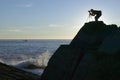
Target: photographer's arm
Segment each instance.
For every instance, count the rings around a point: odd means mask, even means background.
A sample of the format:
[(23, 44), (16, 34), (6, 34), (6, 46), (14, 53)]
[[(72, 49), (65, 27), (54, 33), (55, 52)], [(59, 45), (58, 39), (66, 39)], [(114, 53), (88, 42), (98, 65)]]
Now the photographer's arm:
[(91, 12), (88, 13), (92, 16), (95, 16), (95, 14)]

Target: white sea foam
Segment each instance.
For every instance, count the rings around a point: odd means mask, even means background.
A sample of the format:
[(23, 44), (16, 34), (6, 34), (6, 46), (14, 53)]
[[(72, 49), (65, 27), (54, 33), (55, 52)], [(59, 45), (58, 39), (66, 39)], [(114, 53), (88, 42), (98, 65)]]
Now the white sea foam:
[(50, 52), (47, 50), (47, 51), (38, 56), (35, 61), (35, 65), (42, 66), (47, 66), (47, 64), (51, 56)]
[(27, 71), (40, 75), (43, 71), (43, 69), (38, 68), (40, 69), (25, 69), (26, 67), (30, 65), (34, 65), (38, 67), (46, 67), (49, 60), (51, 56), (50, 52), (48, 50), (46, 51), (38, 56), (39, 57), (33, 58), (29, 58), (29, 59), (18, 62), (15, 64), (13, 65), (16, 67), (24, 70)]
[(0, 62), (3, 63), (4, 63), (4, 61), (0, 59)]
[(21, 69), (28, 72), (31, 72), (35, 74), (40, 75), (42, 74), (44, 70), (42, 69)]
[[(0, 62), (10, 65), (14, 66), (20, 69), (30, 72), (40, 75), (41, 75), (43, 71), (43, 67), (46, 67), (49, 60), (51, 56), (51, 54), (48, 50), (44, 52), (36, 57), (32, 58), (33, 57), (29, 58), (24, 57), (26, 58), (22, 58), (23, 57), (25, 56), (20, 56), (22, 59), (20, 60), (16, 60), (18, 59), (14, 60), (16, 59), (9, 59), (11, 60), (7, 59), (3, 59), (5, 60), (0, 59)], [(26, 68), (30, 65), (36, 65), (34, 66), (38, 67), (40, 68), (32, 69), (28, 69)]]
[(22, 67), (26, 66), (30, 64), (33, 64), (37, 66), (47, 66), (47, 64), (51, 56), (50, 52), (48, 50), (46, 51), (35, 58), (29, 58), (25, 60), (17, 62), (16, 65), (15, 63), (11, 63), (13, 64), (16, 66)]

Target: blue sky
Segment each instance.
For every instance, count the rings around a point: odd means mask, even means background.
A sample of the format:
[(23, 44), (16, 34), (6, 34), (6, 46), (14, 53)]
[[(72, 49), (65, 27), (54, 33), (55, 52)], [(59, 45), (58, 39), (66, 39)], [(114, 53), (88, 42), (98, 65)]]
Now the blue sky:
[(0, 39), (71, 39), (76, 35), (79, 30), (84, 24), (85, 23), (88, 16), (88, 10), (92, 9), (90, 8), (101, 10), (103, 15), (101, 16), (100, 20), (104, 21), (107, 24), (117, 24), (119, 27), (120, 23), (120, 19), (119, 21), (120, 15), (120, 4), (119, 6), (120, 0), (0, 0)]

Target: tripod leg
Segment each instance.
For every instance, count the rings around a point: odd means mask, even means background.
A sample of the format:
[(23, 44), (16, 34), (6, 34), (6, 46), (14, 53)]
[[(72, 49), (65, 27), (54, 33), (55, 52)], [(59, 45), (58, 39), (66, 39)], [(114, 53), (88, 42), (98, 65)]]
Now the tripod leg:
[(93, 17), (91, 16), (90, 15), (90, 20), (93, 21)]
[(87, 23), (89, 19), (89, 15), (86, 20)]
[(89, 14), (89, 23), (91, 20), (91, 16)]

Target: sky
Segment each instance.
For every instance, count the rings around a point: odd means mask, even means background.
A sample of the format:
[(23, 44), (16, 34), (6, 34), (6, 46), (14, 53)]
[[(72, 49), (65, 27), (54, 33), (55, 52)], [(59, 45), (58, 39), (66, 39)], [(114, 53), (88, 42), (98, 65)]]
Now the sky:
[(84, 23), (88, 22), (87, 17), (88, 19), (88, 10), (93, 9), (100, 10), (102, 11), (102, 15), (99, 20), (104, 21), (104, 23), (109, 24), (115, 24), (119, 26), (120, 24), (120, 8), (120, 0), (0, 0), (0, 39), (73, 39), (74, 37), (80, 29), (84, 24)]

